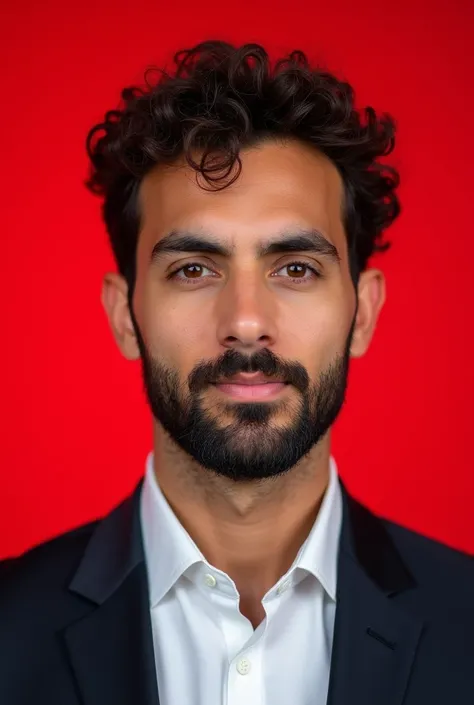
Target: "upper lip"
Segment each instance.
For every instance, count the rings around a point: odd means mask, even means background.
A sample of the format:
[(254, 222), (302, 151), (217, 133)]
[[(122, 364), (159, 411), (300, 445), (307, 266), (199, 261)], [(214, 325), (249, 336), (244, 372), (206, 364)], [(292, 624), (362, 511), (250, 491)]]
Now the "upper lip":
[(267, 383), (284, 383), (284, 380), (280, 378), (274, 378), (268, 377), (258, 371), (253, 373), (239, 373), (227, 379), (218, 380), (216, 384), (230, 384), (253, 385)]

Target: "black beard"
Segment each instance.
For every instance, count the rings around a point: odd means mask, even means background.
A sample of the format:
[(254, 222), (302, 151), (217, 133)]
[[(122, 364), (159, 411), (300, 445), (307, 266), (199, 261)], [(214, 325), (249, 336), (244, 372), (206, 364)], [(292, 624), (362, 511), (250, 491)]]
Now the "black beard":
[[(199, 363), (189, 376), (186, 384), (180, 383), (177, 372), (149, 356), (137, 325), (135, 329), (142, 360), (142, 374), (147, 400), (154, 416), (176, 444), (204, 468), (237, 482), (276, 477), (290, 470), (324, 437), (336, 419), (344, 403), (347, 386), (352, 335), (355, 321), (355, 316), (344, 350), (320, 375), (315, 385), (310, 383), (309, 375), (301, 364), (284, 362), (267, 348), (248, 357), (235, 350), (228, 350), (215, 363)], [(228, 378), (239, 372), (250, 372), (259, 371), (268, 376), (282, 378), (294, 387), (299, 397), (296, 402), (292, 393), (286, 399), (267, 402), (216, 402), (213, 415), (202, 405), (202, 392), (218, 379)], [(294, 417), (290, 425), (278, 428), (271, 426), (271, 417), (283, 409), (293, 411)], [(225, 419), (233, 419), (227, 426), (223, 425), (220, 410), (225, 412)]]

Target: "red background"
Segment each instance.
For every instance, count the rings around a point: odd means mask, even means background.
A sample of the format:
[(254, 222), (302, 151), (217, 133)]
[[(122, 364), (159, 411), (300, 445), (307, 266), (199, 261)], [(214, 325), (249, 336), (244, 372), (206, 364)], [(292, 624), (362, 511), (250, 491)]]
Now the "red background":
[(386, 270), (389, 297), (370, 352), (352, 365), (348, 402), (334, 434), (334, 452), (342, 476), (352, 493), (379, 513), (453, 546), (474, 553), (472, 433), (473, 374), (472, 295), (474, 243), (472, 221), (474, 3), (468, 0), (381, 2), (258, 1), (237, 4), (184, 2), (162, 4), (148, 0), (84, 0), (71, 2), (11, 2), (0, 25), (2, 64), (1, 269), (2, 332), (0, 349), (1, 417), (0, 466), (0, 556), (15, 554), (40, 541), (107, 512), (131, 490), (143, 472), (146, 454), (151, 447), (151, 418), (142, 389), (139, 364), (125, 361), (117, 350), (99, 300), (103, 272), (115, 268), (99, 213), (99, 202), (82, 187), (87, 165), (83, 143), (87, 129), (117, 103), (121, 86), (139, 80), (147, 64), (169, 62), (172, 52), (206, 38), (263, 42), (273, 55), (298, 47), (355, 85), (359, 102), (393, 114), (399, 122), (399, 138), (393, 161), (401, 171), (403, 214), (388, 233), (395, 247), (376, 262)]

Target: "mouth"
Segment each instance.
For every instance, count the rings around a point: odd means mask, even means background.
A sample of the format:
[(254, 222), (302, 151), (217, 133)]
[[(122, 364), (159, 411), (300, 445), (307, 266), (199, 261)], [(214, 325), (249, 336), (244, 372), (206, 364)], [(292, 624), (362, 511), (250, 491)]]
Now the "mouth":
[(255, 401), (262, 400), (267, 400), (278, 396), (289, 384), (280, 379), (269, 378), (257, 372), (258, 373), (241, 373), (227, 380), (223, 380), (214, 384), (215, 388), (221, 393), (225, 395), (242, 401), (247, 400)]

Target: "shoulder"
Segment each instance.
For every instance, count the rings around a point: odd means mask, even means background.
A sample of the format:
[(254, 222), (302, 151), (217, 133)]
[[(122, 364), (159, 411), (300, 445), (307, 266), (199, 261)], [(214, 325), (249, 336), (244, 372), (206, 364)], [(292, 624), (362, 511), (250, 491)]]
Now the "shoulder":
[[(63, 683), (63, 654), (58, 637), (66, 627), (90, 613), (92, 603), (72, 592), (68, 587), (79, 564), (95, 527), (99, 522), (94, 520), (35, 546), (21, 555), (0, 562), (0, 652), (0, 702), (26, 702), (19, 694), (24, 692), (25, 682), (36, 682), (41, 693), (46, 671), (48, 672), (52, 687), (60, 692), (66, 687)], [(45, 699), (39, 694), (39, 699), (42, 703)]]
[(0, 614), (18, 604), (33, 600), (40, 600), (46, 595), (52, 597), (54, 592), (62, 592), (72, 577), (81, 559), (89, 539), (100, 520), (96, 520), (84, 524), (72, 530), (62, 533), (56, 537), (35, 546), (18, 556), (0, 561)]
[(474, 556), (446, 544), (400, 524), (382, 517), (381, 520), (392, 539), (408, 558), (417, 562), (421, 561), (425, 568), (436, 569), (441, 565), (445, 568), (470, 572), (474, 570)]
[(414, 577), (417, 584), (423, 591), (426, 596), (430, 594), (439, 599), (442, 595), (445, 599), (450, 596), (454, 601), (453, 606), (468, 607), (474, 610), (474, 556), (440, 542), (385, 518), (380, 518), (385, 528), (406, 566)]

